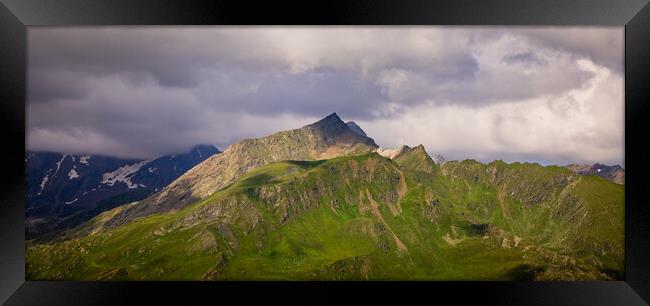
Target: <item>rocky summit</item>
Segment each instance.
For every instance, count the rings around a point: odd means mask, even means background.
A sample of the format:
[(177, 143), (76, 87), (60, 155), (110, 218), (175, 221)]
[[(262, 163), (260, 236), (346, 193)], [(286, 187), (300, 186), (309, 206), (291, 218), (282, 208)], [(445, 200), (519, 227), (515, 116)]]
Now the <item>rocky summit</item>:
[(486, 164), (472, 160), (436, 162), (421, 145), (388, 150), (379, 148), (374, 141), (342, 121), (335, 113), (313, 124), (255, 139), (244, 139), (197, 165), (159, 192), (145, 199), (111, 209), (49, 241), (29, 241), (27, 248), (26, 274), (29, 280), (440, 280), (624, 280), (624, 187), (598, 176), (578, 174), (564, 167), (496, 161)]
[(367, 135), (355, 122), (351, 121), (347, 122), (346, 121), (346, 125), (354, 132), (362, 136), (367, 137)]
[(333, 158), (338, 156), (364, 153), (374, 151), (377, 147), (373, 139), (358, 134), (342, 121), (337, 114), (334, 113), (316, 122), (298, 129), (278, 132), (265, 137), (254, 139), (244, 139), (230, 146), (221, 154), (212, 156), (183, 175), (159, 192), (141, 201), (136, 205), (130, 205), (101, 225), (107, 227), (115, 227), (138, 217), (164, 212), (180, 210), (186, 206), (206, 197), (233, 182), (250, 171), (273, 162), (288, 160), (317, 160)]

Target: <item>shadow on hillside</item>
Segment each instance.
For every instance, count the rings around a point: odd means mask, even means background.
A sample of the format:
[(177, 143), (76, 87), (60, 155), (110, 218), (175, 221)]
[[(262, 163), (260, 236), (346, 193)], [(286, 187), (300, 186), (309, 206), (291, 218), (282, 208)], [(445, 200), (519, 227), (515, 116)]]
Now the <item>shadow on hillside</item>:
[(514, 281), (534, 281), (537, 274), (543, 272), (545, 269), (542, 267), (537, 266), (533, 266), (526, 264), (521, 264), (508, 272), (506, 277)]

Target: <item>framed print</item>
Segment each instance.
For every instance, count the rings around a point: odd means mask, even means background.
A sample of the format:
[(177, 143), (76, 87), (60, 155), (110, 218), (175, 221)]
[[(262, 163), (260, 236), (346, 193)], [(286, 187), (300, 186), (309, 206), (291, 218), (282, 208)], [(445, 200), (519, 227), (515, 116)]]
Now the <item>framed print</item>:
[(647, 101), (648, 27), (650, 9), (645, 1), (541, 3), (529, 2), (434, 3), (415, 1), (400, 4), (381, 2), (322, 3), (311, 9), (302, 5), (217, 2), (166, 3), (6, 1), (2, 9), (3, 117), (7, 138), (2, 214), (4, 298), (8, 305), (159, 302), (193, 304), (215, 295), (222, 301), (245, 299), (336, 302), (345, 294), (355, 301), (408, 300), (433, 296), (462, 302), (517, 305), (644, 305), (648, 298), (648, 211), (644, 184)]

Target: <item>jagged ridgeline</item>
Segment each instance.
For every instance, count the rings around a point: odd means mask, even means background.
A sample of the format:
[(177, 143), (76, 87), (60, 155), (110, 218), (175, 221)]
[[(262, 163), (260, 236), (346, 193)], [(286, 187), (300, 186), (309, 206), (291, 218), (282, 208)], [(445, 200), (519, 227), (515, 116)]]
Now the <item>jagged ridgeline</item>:
[(420, 146), (390, 150), (380, 149), (358, 126), (343, 122), (334, 114), (314, 124), (256, 139), (243, 140), (193, 168), (162, 191), (142, 201), (118, 207), (104, 213), (47, 243), (27, 245), (27, 276), (29, 280), (52, 279), (89, 280), (524, 280), (573, 280), (622, 279), (624, 270), (624, 187), (594, 175), (579, 175), (566, 168), (525, 163), (508, 164), (498, 161), (484, 164), (470, 160), (438, 163)]

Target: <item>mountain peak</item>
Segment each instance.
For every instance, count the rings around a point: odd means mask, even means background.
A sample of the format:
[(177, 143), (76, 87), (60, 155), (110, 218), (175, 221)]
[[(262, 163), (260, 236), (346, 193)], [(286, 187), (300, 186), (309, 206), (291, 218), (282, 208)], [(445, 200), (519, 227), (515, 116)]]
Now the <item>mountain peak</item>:
[(345, 155), (357, 155), (372, 152), (378, 147), (371, 138), (359, 135), (351, 130), (340, 118), (335, 112), (318, 121), (296, 129), (281, 131), (263, 137), (243, 139), (231, 145), (224, 152), (205, 160), (174, 181), (159, 192), (139, 202), (137, 206), (122, 211), (117, 215), (109, 220), (105, 225), (109, 227), (118, 226), (136, 218), (156, 213), (181, 209), (199, 199), (203, 199), (238, 179), (247, 172), (273, 162), (292, 160), (305, 161), (327, 159)]
[(435, 163), (426, 151), (423, 145), (419, 145), (410, 149), (408, 146), (402, 146), (399, 153), (395, 156), (393, 158), (400, 166), (410, 170), (428, 172), (426, 173), (431, 173), (433, 169)]
[(344, 123), (337, 113), (334, 112), (311, 124), (312, 126), (317, 125), (336, 124), (340, 124), (338, 123), (344, 124)]
[(391, 159), (393, 159), (399, 155), (407, 151), (410, 151), (411, 149), (409, 146), (405, 145), (401, 145), (400, 147), (393, 149), (391, 149), (379, 148), (375, 151), (382, 156)]
[(435, 154), (432, 156), (427, 153), (426, 150), (422, 144), (419, 145), (412, 148), (406, 145), (402, 145), (394, 149), (377, 148), (376, 152), (382, 156), (391, 159), (395, 159), (408, 155), (418, 154), (423, 156), (425, 155), (429, 158), (433, 160), (437, 164), (441, 164), (445, 162), (445, 160), (443, 156), (439, 154)]
[(327, 135), (332, 136), (340, 135), (345, 132), (351, 130), (341, 119), (336, 113), (333, 113), (320, 120), (307, 126), (313, 128), (322, 132)]
[(199, 150), (204, 151), (202, 150), (210, 151), (208, 152), (214, 151), (219, 152), (219, 150), (216, 146), (209, 144), (197, 144), (193, 146), (190, 151)]
[(367, 137), (367, 135), (360, 126), (359, 126), (353, 121), (350, 121), (346, 122), (346, 124), (352, 131), (362, 136)]

